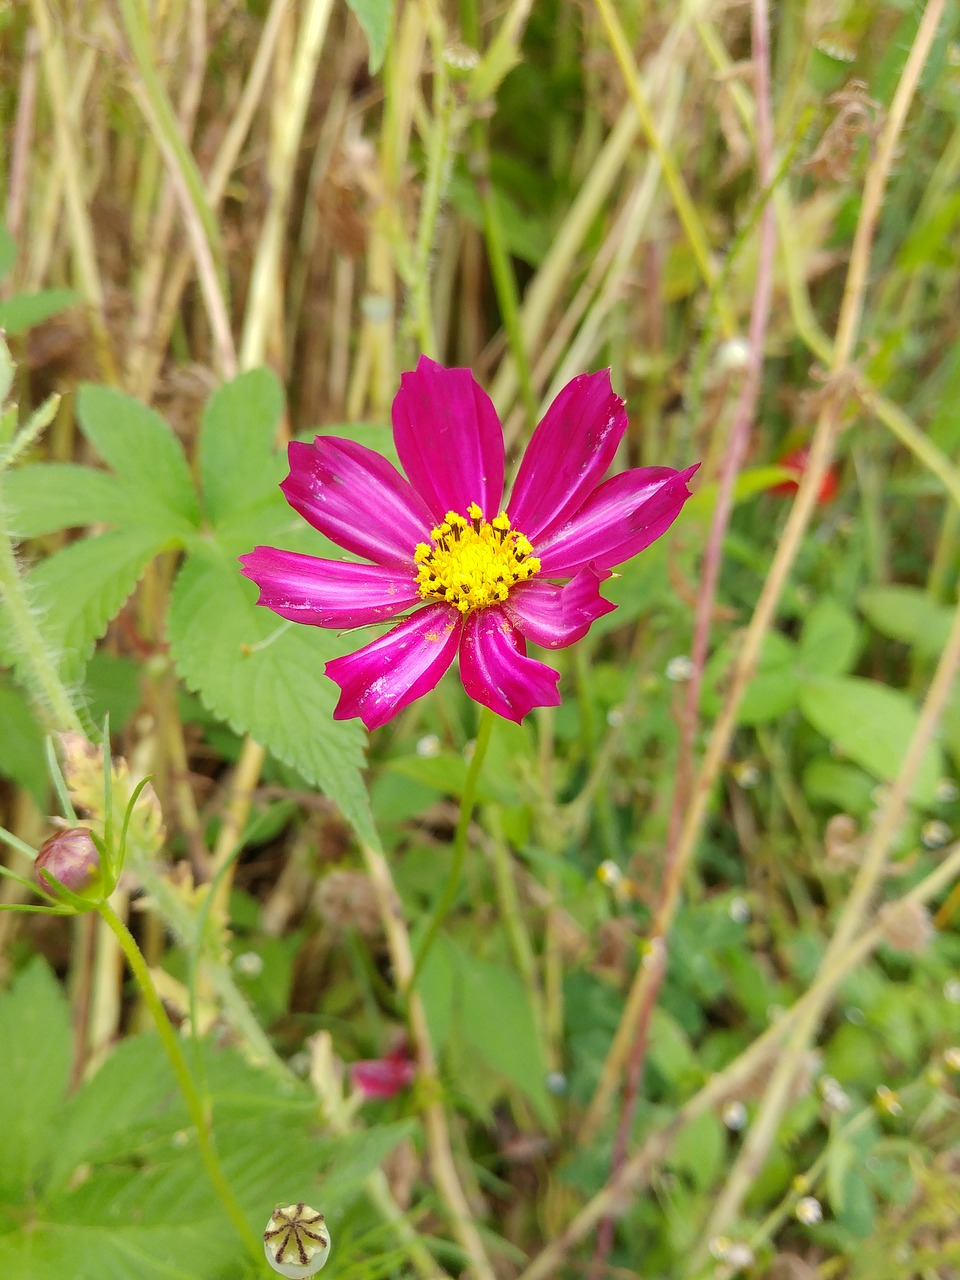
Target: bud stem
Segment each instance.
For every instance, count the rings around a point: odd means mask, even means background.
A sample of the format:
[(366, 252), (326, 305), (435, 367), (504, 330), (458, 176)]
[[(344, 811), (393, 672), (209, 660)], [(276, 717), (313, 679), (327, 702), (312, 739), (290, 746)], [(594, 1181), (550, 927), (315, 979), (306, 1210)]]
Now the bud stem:
[(155, 987), (145, 960), (128, 928), (107, 901), (97, 904), (97, 911), (116, 937), (153, 1019), (197, 1133), (199, 1151), (209, 1178), (226, 1212), (251, 1255), (260, 1263), (263, 1255), (262, 1243), (249, 1224), (228, 1183), (215, 1148), (211, 1124), (203, 1099), (191, 1074), (185, 1055)]

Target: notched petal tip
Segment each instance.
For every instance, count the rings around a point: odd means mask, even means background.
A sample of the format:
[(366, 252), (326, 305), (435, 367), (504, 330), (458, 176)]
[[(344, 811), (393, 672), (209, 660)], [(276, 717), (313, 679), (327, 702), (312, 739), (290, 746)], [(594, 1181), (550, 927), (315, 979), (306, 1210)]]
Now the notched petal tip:
[(600, 583), (613, 576), (610, 570), (601, 569), (591, 562), (577, 572), (570, 582), (561, 586), (542, 580), (535, 580), (515, 588), (503, 609), (517, 628), (528, 640), (545, 648), (558, 649), (567, 647), (585, 636), (594, 622), (615, 610), (617, 606), (603, 597), (599, 590)]
[(559, 673), (546, 665), (526, 656), (524, 640), (501, 608), (491, 607), (476, 612), (467, 619), (460, 648), (460, 671), (465, 690), (471, 698), (503, 717), (518, 724), (534, 707), (560, 705)]

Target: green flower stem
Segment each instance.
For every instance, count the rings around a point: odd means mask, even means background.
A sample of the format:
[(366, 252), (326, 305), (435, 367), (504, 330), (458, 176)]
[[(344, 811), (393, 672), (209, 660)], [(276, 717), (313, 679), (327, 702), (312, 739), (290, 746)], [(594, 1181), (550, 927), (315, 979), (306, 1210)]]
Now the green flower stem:
[(407, 989), (407, 994), (413, 991), (437, 935), (456, 898), (464, 861), (469, 826), (474, 810), (479, 779), (496, 717), (488, 708), (482, 708), (476, 739), (465, 782), (453, 844), (449, 876), (425, 935), (417, 950), (412, 974)]
[(209, 1117), (188, 1066), (185, 1055), (160, 999), (145, 960), (128, 928), (105, 900), (97, 906), (97, 911), (116, 938), (153, 1019), (197, 1132), (199, 1150), (207, 1173), (227, 1214), (253, 1257), (259, 1260), (262, 1254), (261, 1242), (251, 1228), (227, 1181), (215, 1148)]
[(61, 678), (56, 662), (48, 647), (29, 604), (14, 553), (3, 502), (2, 479), (0, 475), (0, 602), (4, 605), (15, 637), (16, 663), (18, 675), (31, 692), (42, 700), (53, 728), (83, 732), (81, 721)]

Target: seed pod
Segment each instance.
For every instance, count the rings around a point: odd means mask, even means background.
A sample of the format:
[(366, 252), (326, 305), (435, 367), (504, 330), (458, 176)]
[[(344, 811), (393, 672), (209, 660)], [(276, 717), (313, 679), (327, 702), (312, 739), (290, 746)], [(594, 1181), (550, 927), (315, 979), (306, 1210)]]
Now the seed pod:
[(315, 1275), (326, 1263), (330, 1248), (330, 1239), (324, 1216), (302, 1202), (284, 1207), (278, 1204), (263, 1234), (265, 1257), (274, 1271), (291, 1280)]

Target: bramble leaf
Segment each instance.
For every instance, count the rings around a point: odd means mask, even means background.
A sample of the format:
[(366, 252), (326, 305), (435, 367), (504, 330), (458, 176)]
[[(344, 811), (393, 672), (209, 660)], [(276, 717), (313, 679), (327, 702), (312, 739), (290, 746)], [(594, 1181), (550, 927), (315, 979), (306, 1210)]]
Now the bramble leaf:
[(334, 800), (364, 838), (376, 840), (361, 774), (365, 736), (357, 722), (339, 722), (332, 719), (338, 689), (323, 674), (325, 661), (343, 652), (346, 646), (334, 633), (310, 627), (297, 627), (256, 606), (257, 588), (241, 576), (235, 562), (212, 542), (190, 556), (174, 583), (168, 623), (171, 652), (180, 675), (214, 713), (239, 732), (248, 733)]
[(200, 518), (199, 503), (185, 455), (173, 431), (162, 417), (138, 401), (114, 389), (88, 384), (81, 388), (77, 405), (78, 418), (85, 435), (118, 476), (137, 496), (137, 500), (153, 522), (159, 514), (170, 529), (190, 533), (198, 526)]

